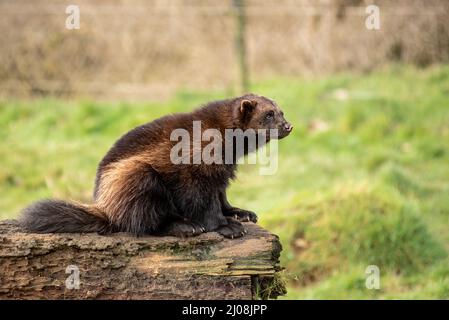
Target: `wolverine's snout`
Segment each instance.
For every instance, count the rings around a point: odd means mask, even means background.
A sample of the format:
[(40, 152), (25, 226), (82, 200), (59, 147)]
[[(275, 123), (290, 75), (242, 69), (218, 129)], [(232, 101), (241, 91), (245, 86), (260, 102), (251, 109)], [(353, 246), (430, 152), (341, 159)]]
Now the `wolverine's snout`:
[(293, 127), (290, 123), (286, 122), (284, 125), (285, 130), (290, 133), (292, 131)]
[(289, 122), (285, 121), (281, 126), (281, 128), (279, 130), (279, 139), (281, 139), (289, 135), (293, 129), (293, 127)]

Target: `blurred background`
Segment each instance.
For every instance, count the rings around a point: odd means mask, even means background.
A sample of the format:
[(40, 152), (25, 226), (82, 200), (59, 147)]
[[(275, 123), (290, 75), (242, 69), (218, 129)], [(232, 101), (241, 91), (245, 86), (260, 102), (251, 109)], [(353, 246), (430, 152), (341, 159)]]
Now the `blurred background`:
[[(279, 235), (284, 248), (281, 259), (288, 288), (287, 299), (323, 298), (352, 299), (449, 298), (449, 0), (377, 0), (283, 0), (279, 1), (231, 0), (162, 1), (124, 0), (69, 1), (49, 0), (0, 0), (0, 218), (14, 218), (25, 205), (41, 198), (60, 198), (91, 202), (96, 166), (115, 140), (132, 128), (168, 113), (190, 110), (207, 101), (234, 96), (250, 91), (276, 99), (295, 128), (294, 133), (279, 143), (279, 170), (274, 176), (260, 176), (255, 165), (243, 165), (228, 194), (234, 205), (257, 211), (262, 226)], [(80, 13), (79, 29), (66, 29), (68, 5), (78, 5)], [(367, 5), (379, 6), (380, 29), (367, 27)], [(379, 267), (380, 288), (367, 288), (367, 266)]]

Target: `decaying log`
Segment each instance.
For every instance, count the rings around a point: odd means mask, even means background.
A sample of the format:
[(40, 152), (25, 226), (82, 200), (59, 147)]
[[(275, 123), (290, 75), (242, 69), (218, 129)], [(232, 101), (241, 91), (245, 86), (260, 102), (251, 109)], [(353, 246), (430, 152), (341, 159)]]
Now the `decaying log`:
[(14, 220), (0, 221), (0, 299), (242, 299), (273, 298), (285, 293), (285, 288), (279, 276), (280, 269), (278, 260), (281, 249), (278, 237), (252, 223), (245, 223), (249, 233), (242, 238), (232, 240), (224, 238), (216, 233), (206, 233), (196, 237), (181, 239), (173, 237), (134, 237), (121, 233), (110, 236), (102, 236), (95, 234), (36, 234), (26, 233), (18, 227)]

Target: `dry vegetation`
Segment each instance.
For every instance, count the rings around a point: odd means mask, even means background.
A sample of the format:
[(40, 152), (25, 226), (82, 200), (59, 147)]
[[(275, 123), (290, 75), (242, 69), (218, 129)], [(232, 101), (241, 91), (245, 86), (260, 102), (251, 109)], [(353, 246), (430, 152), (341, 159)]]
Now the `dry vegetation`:
[[(235, 82), (234, 29), (235, 25), (231, 1), (198, 0), (194, 1), (159, 1), (129, 0), (77, 1), (81, 11), (81, 28), (77, 30), (65, 30), (67, 1), (22, 0), (12, 1), (0, 0), (1, 27), (0, 40), (0, 96), (24, 96), (48, 94), (120, 97), (134, 97), (155, 98), (167, 95), (180, 87), (232, 90)], [(252, 80), (268, 77), (326, 73), (343, 70), (368, 71), (386, 62), (399, 61), (424, 66), (437, 62), (449, 62), (449, 26), (447, 22), (449, 3), (444, 0), (401, 0), (397, 1), (381, 0), (374, 2), (381, 7), (381, 30), (372, 32), (365, 28), (365, 6), (374, 1), (360, 0), (299, 0), (263, 1), (247, 0), (247, 16), (248, 58)]]

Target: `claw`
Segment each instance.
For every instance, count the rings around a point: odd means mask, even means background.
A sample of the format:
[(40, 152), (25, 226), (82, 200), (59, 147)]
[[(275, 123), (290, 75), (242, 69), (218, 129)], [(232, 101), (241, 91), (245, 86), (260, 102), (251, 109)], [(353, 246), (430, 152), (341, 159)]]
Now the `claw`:
[(233, 237), (235, 236), (231, 235), (231, 239), (235, 238)]
[(195, 230), (196, 232), (195, 228), (192, 228), (192, 234), (195, 234)]

